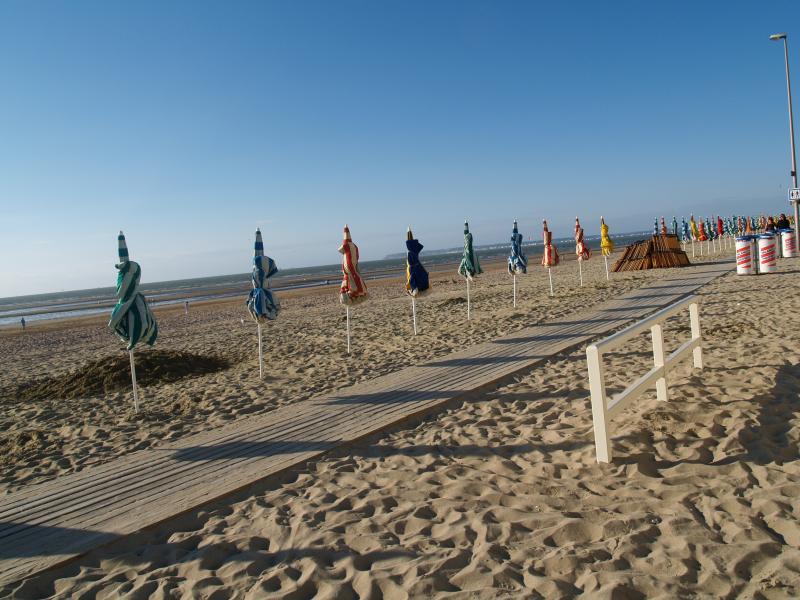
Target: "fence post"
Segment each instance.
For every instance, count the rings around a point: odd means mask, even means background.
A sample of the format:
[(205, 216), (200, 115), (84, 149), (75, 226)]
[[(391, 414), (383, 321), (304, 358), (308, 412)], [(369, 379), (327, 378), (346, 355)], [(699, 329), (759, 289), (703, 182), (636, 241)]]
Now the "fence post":
[(653, 349), (654, 366), (662, 368), (662, 376), (656, 380), (657, 399), (660, 401), (667, 401), (668, 397), (665, 364), (665, 357), (663, 339), (663, 328), (660, 323), (656, 323), (651, 328), (651, 334)]
[(596, 458), (598, 463), (610, 463), (611, 455), (609, 435), (604, 377), (604, 371), (602, 363), (602, 357), (596, 345), (589, 345), (586, 350), (591, 398), (593, 425), (596, 448)]
[(692, 302), (689, 306), (691, 331), (692, 339), (698, 339), (698, 344), (693, 350), (693, 354), (694, 368), (703, 369), (702, 351), (701, 342), (702, 344), (701, 335), (699, 313), (699, 307), (697, 302)]

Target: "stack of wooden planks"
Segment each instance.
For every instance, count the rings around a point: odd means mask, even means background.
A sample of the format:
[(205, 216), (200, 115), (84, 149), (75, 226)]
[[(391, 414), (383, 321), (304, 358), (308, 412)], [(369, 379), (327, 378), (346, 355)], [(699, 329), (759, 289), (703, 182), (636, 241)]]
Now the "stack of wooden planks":
[(626, 248), (621, 258), (616, 261), (611, 269), (615, 272), (686, 266), (690, 265), (688, 257), (681, 247), (676, 235), (666, 234), (668, 235), (654, 235), (651, 239), (638, 241)]

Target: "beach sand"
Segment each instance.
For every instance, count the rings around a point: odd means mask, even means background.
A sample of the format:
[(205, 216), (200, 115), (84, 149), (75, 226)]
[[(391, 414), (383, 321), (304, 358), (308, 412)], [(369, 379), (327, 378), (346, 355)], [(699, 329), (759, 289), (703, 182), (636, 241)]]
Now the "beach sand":
[[(584, 265), (584, 288), (578, 288), (577, 263), (573, 257), (554, 270), (556, 297), (550, 298), (546, 272), (533, 256), (529, 274), (518, 278), (518, 305), (512, 308), (512, 282), (504, 263), (489, 263), (472, 285), (472, 320), (466, 321), (465, 281), (453, 270), (432, 274), (432, 291), (417, 301), (419, 335), (413, 336), (410, 300), (400, 279), (369, 282), (370, 300), (351, 309), (353, 353), (346, 354), (345, 311), (338, 298), (338, 285), (279, 294), (283, 308), (278, 320), (264, 326), (266, 372), (263, 381), (258, 378), (256, 325), (248, 319), (243, 298), (192, 305), (188, 317), (179, 306), (156, 311), (160, 329), (156, 350), (193, 353), (205, 359), (220, 358), (232, 365), (228, 369), (151, 386), (141, 386), (143, 412), (134, 416), (131, 389), (66, 398), (63, 382), (39, 384), (41, 399), (20, 401), (17, 387), (50, 378), (65, 380), (71, 371), (87, 372), (86, 364), (116, 357), (127, 380), (127, 355), (122, 344), (105, 325), (106, 317), (39, 325), (23, 333), (6, 331), (0, 334), (0, 456), (0, 493), (99, 463), (120, 455), (181, 437), (404, 368), (600, 302), (667, 274), (669, 270), (619, 274), (607, 283), (602, 258), (596, 257)], [(140, 362), (154, 350), (136, 347)], [(146, 381), (140, 364), (139, 382)]]
[[(798, 466), (800, 435), (800, 354), (798, 350), (800, 273), (797, 260), (782, 261), (778, 275), (754, 277), (725, 276), (701, 289), (705, 369), (701, 372), (684, 363), (670, 374), (670, 402), (661, 403), (649, 392), (615, 422), (613, 465), (595, 463), (584, 349), (553, 359), (513, 383), (418, 422), (340, 450), (240, 494), (88, 554), (80, 560), (25, 581), (15, 589), (20, 598), (59, 594), (65, 597), (344, 598), (571, 598), (582, 594), (595, 598), (795, 598), (800, 596), (800, 470)], [(648, 336), (608, 358), (609, 393), (616, 392), (652, 365)], [(664, 332), (670, 350), (689, 336), (686, 317), (669, 321)]]

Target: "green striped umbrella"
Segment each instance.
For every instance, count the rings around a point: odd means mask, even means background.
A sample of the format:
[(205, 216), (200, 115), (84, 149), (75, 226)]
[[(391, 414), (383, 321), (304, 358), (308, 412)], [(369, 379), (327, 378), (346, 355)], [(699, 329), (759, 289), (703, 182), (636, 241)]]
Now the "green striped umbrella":
[(464, 250), (461, 262), (458, 271), (466, 280), (467, 286), (467, 316), (469, 320), (471, 315), (470, 308), (470, 281), (478, 274), (482, 272), (477, 255), (474, 251), (473, 246), (473, 237), (469, 230), (468, 221), (464, 221)]
[(118, 270), (116, 293), (118, 300), (112, 312), (108, 326), (127, 344), (130, 358), (132, 382), (133, 386), (135, 412), (139, 411), (139, 402), (133, 354), (134, 348), (139, 342), (143, 342), (151, 346), (155, 343), (158, 333), (157, 323), (146, 302), (145, 298), (139, 291), (141, 269), (138, 263), (130, 260), (124, 235), (121, 230), (118, 237), (118, 246), (119, 264), (115, 265)]

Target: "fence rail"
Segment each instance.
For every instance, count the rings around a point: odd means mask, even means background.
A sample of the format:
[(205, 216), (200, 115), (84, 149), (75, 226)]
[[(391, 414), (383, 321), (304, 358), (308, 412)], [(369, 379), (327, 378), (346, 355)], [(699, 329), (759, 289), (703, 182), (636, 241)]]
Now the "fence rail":
[[(667, 375), (672, 366), (692, 354), (694, 367), (699, 369), (703, 368), (699, 311), (699, 299), (695, 296), (690, 296), (644, 319), (597, 343), (587, 347), (587, 361), (591, 398), (597, 462), (602, 463), (612, 462), (612, 454), (610, 446), (611, 423), (628, 405), (655, 385), (658, 401), (668, 401)], [(651, 333), (654, 367), (619, 394), (609, 400), (606, 394), (603, 355), (622, 346), (631, 339), (648, 329)], [(663, 338), (663, 325), (666, 320), (688, 308), (692, 336), (669, 355), (665, 356)]]

